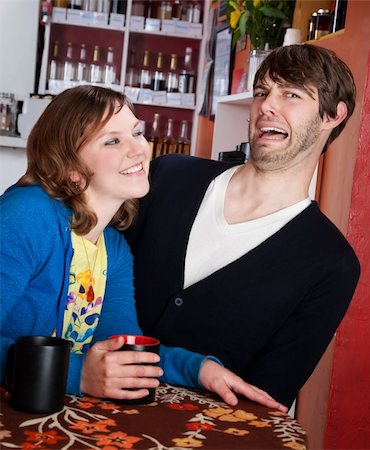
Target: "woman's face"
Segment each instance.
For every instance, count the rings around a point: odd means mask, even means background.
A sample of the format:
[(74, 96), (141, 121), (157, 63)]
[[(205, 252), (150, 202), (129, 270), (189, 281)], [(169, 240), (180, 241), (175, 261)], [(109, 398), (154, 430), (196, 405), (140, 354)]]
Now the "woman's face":
[(116, 211), (125, 200), (142, 197), (147, 194), (149, 187), (148, 177), (150, 157), (150, 148), (145, 138), (139, 121), (126, 104), (119, 112), (114, 114), (102, 129), (87, 143), (83, 146), (80, 152), (80, 158), (93, 174), (88, 187), (85, 192), (87, 201), (90, 207), (97, 212), (103, 207), (109, 208), (111, 204)]

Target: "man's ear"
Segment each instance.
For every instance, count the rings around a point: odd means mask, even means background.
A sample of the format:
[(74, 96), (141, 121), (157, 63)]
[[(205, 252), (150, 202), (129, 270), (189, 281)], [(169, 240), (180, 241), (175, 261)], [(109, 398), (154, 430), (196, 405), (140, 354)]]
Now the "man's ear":
[(333, 129), (338, 125), (346, 118), (348, 113), (347, 106), (343, 101), (340, 101), (337, 106), (336, 116), (335, 117), (331, 117), (326, 114), (323, 122), (324, 128), (329, 129)]

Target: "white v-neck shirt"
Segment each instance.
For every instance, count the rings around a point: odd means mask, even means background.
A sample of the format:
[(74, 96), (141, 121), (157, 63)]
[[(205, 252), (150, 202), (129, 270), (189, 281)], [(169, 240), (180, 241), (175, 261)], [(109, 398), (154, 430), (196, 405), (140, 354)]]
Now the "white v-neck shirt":
[(225, 171), (211, 182), (206, 192), (195, 220), (192, 227), (187, 248), (185, 263), (184, 284), (184, 289), (201, 280), (239, 258), (260, 244), (275, 233), (312, 203), (309, 198), (276, 212), (260, 218), (236, 224), (228, 224), (224, 216), (224, 202), (227, 186), (232, 176), (239, 166), (235, 166)]

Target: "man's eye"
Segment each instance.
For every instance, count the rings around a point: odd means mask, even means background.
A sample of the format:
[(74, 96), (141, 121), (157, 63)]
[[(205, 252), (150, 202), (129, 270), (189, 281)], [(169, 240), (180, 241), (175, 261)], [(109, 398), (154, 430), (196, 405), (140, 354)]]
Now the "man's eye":
[(105, 142), (104, 145), (114, 145), (119, 143), (120, 142), (118, 138), (115, 138), (111, 139)]
[(288, 92), (290, 93), (287, 93), (287, 96), (290, 98), (299, 98), (301, 97), (297, 94), (292, 92)]
[(267, 96), (267, 93), (262, 91), (255, 91), (254, 93), (254, 97), (263, 97)]

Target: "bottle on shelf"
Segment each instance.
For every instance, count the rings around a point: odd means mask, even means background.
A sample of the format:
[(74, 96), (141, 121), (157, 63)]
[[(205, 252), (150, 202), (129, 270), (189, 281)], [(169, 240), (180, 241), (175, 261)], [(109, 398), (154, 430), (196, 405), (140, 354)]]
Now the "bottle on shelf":
[(162, 153), (162, 146), (163, 140), (160, 134), (159, 128), (160, 126), (160, 114), (158, 113), (154, 113), (154, 116), (150, 132), (148, 133), (147, 140), (151, 148), (151, 158), (153, 159), (157, 156), (161, 155)]
[(114, 63), (114, 51), (112, 47), (108, 47), (106, 64), (105, 65), (103, 71), (103, 83), (107, 85), (117, 84), (116, 83), (116, 67)]
[(172, 20), (180, 20), (181, 18), (181, 11), (182, 7), (181, 2), (180, 0), (174, 0), (174, 2), (172, 6), (172, 12), (171, 17), (172, 15)]
[(165, 77), (163, 71), (163, 53), (158, 51), (158, 55), (156, 69), (151, 79), (151, 89), (155, 91), (161, 91), (165, 90)]
[(69, 1), (67, 0), (55, 0), (53, 6), (57, 7), (68, 8), (69, 4)]
[(138, 70), (136, 66), (136, 50), (134, 49), (130, 49), (130, 53), (129, 64), (127, 68), (126, 73), (125, 85), (131, 87), (137, 87), (140, 85), (139, 80), (139, 74)]
[(199, 3), (197, 2), (199, 1), (195, 1), (194, 5), (193, 6), (192, 22), (195, 23), (200, 23), (201, 19), (201, 8)]
[(111, 3), (110, 13), (121, 14), (125, 14), (126, 5), (125, 4), (125, 0), (112, 0)]
[(189, 22), (192, 22), (193, 20), (193, 6), (190, 2), (186, 2), (188, 3), (183, 4), (181, 11), (181, 20)]
[(143, 89), (150, 89), (151, 87), (151, 79), (152, 77), (151, 72), (149, 69), (149, 52), (150, 51), (146, 50), (144, 52), (142, 68), (140, 74), (140, 88)]
[(172, 7), (171, 2), (167, 1), (161, 1), (160, 4), (158, 4), (157, 8), (156, 17), (161, 20), (171, 19), (172, 13)]
[(188, 137), (188, 121), (186, 120), (182, 120), (181, 122), (180, 135), (177, 141), (177, 152), (182, 154), (189, 155), (190, 153), (190, 141)]
[(186, 47), (185, 54), (184, 65), (184, 69), (180, 72), (179, 77), (179, 92), (184, 93), (194, 93), (195, 83), (195, 75), (194, 71), (192, 67), (192, 47)]
[(176, 153), (177, 146), (177, 142), (173, 134), (173, 119), (169, 118), (167, 122), (167, 126), (166, 133), (165, 137), (163, 138), (162, 149), (162, 155), (167, 154)]
[(66, 56), (63, 67), (63, 79), (65, 82), (72, 81), (75, 79), (75, 65), (73, 62), (73, 47), (71, 42), (68, 42), (67, 47)]
[(56, 80), (61, 79), (61, 63), (59, 57), (59, 41), (54, 42), (52, 58), (49, 64), (48, 79), (52, 80)]
[(156, 9), (154, 3), (156, 3), (152, 0), (146, 0), (145, 3), (144, 17), (147, 18), (155, 18), (156, 16)]
[(86, 58), (86, 45), (81, 43), (79, 60), (77, 64), (76, 75), (76, 81), (81, 82), (88, 81), (87, 67)]
[(179, 88), (179, 77), (176, 71), (177, 69), (177, 54), (171, 54), (170, 69), (171, 70), (167, 73), (166, 80), (166, 91), (171, 93), (172, 92), (178, 92)]
[(78, 9), (78, 10), (82, 9), (82, 0), (69, 0), (68, 8), (73, 9)]
[(111, 8), (111, 0), (97, 0), (96, 7), (96, 12), (101, 13), (108, 13), (109, 15)]
[(100, 83), (102, 80), (102, 68), (100, 64), (100, 49), (98, 45), (94, 46), (93, 61), (91, 65), (90, 63), (90, 68), (89, 81), (92, 83)]

